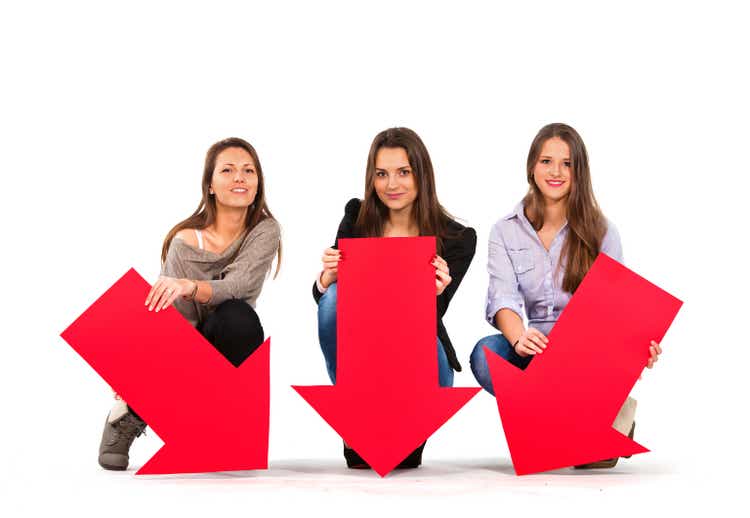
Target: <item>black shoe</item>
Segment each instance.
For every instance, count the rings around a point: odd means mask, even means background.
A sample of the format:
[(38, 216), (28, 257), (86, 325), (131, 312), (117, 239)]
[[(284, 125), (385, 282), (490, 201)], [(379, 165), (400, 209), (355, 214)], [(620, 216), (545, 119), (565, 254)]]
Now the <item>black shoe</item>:
[(419, 467), (421, 464), (422, 458), (422, 454), (426, 443), (427, 442), (423, 443), (400, 463), (396, 467), (395, 469), (413, 469)]
[(361, 457), (357, 452), (350, 448), (344, 442), (344, 456), (346, 460), (347, 466), (350, 469), (372, 469)]

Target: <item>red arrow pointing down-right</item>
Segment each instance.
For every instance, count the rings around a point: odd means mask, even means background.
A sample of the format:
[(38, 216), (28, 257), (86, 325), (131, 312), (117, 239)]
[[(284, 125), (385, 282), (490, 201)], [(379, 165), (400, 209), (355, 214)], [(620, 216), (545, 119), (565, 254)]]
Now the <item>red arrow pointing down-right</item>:
[(536, 357), (523, 372), (486, 348), (486, 353), (501, 418), (516, 474), (523, 475), (649, 451), (612, 428), (616, 415), (648, 361), (650, 340), (661, 341), (682, 305), (681, 301), (634, 273), (604, 254), (600, 254), (550, 333), (548, 346), (544, 353)]

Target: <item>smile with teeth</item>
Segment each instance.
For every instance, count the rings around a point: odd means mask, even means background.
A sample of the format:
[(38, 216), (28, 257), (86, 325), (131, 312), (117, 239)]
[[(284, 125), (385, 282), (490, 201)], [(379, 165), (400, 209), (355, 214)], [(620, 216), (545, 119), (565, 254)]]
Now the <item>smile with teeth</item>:
[(546, 182), (549, 186), (554, 187), (558, 187), (564, 184), (564, 180), (546, 180)]
[(247, 192), (247, 189), (243, 188), (234, 188), (230, 190), (232, 191), (230, 192), (237, 193), (241, 193), (243, 194)]

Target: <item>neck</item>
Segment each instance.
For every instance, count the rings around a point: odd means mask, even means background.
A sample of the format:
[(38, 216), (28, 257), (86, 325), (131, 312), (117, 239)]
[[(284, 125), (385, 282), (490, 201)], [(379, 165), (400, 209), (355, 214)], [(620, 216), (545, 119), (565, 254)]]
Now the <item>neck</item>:
[(410, 206), (397, 211), (393, 210), (389, 210), (388, 220), (386, 223), (386, 227), (390, 227), (391, 232), (402, 236), (417, 235), (419, 234), (418, 225), (412, 220), (412, 207)]
[(247, 207), (241, 208), (227, 207), (221, 206), (217, 204), (216, 218), (212, 226), (213, 232), (225, 241), (234, 240), (245, 228), (245, 221), (248, 209)]
[(560, 227), (564, 224), (567, 218), (567, 198), (559, 200), (545, 200), (544, 213), (544, 226)]

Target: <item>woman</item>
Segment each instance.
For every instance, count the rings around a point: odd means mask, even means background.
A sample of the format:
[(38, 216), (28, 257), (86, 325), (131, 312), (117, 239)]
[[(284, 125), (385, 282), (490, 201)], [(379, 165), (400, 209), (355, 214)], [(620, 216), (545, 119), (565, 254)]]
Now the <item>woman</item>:
[[(471, 356), (471, 368), (481, 387), (495, 395), (483, 348), (488, 348), (523, 370), (536, 354), (543, 354), (549, 344), (547, 336), (599, 253), (604, 252), (619, 262), (623, 261), (620, 239), (616, 229), (601, 213), (592, 190), (587, 153), (582, 139), (572, 127), (558, 123), (544, 126), (533, 140), (527, 159), (527, 176), (529, 190), (521, 203), (508, 215), (497, 222), (490, 234), (488, 268), (490, 278), (486, 306), (486, 317), (501, 333), (482, 338), (475, 347)], [(633, 438), (635, 400), (628, 398), (614, 424), (615, 428)], [(647, 367), (652, 368), (661, 352), (659, 344), (652, 340)], [(613, 467), (618, 462), (616, 458), (576, 467), (581, 468)], [(530, 324), (524, 328), (522, 307)]]
[[(323, 268), (313, 287), (313, 295), (318, 305), (319, 340), (331, 382), (336, 383), (336, 294), (337, 268), (341, 257), (337, 247), (338, 239), (358, 237), (389, 237), (436, 236), (437, 254), (432, 263), (436, 273), (437, 318), (437, 351), (440, 386), (447, 387), (453, 385), (453, 370), (460, 371), (461, 367), (441, 319), (465, 274), (474, 255), (476, 244), (476, 232), (456, 222), (438, 202), (432, 165), (426, 147), (416, 133), (406, 128), (391, 128), (378, 134), (372, 142), (367, 161), (364, 200), (352, 199), (346, 204), (344, 216), (339, 226), (334, 246), (325, 250), (322, 258)], [(349, 468), (369, 468), (367, 464), (345, 444), (344, 454)], [(420, 462), (424, 443), (400, 464), (401, 468), (418, 467)]]
[[(274, 257), (278, 253), (277, 274), (281, 256), (280, 228), (266, 204), (262, 170), (256, 151), (248, 142), (238, 138), (229, 138), (216, 143), (207, 151), (202, 182), (202, 199), (195, 213), (171, 229), (163, 243), (161, 275), (150, 291), (145, 301), (148, 311), (161, 311), (172, 305), (231, 363), (238, 367), (263, 341), (264, 335), (260, 321), (253, 308)], [(128, 466), (130, 444), (145, 429), (146, 423), (119, 398), (106, 420), (99, 452), (99, 464), (106, 469), (123, 470)]]

